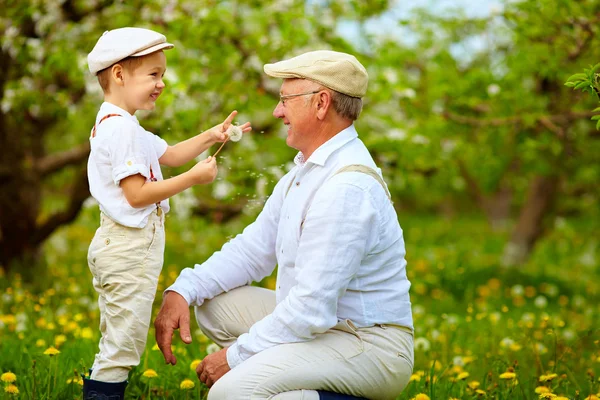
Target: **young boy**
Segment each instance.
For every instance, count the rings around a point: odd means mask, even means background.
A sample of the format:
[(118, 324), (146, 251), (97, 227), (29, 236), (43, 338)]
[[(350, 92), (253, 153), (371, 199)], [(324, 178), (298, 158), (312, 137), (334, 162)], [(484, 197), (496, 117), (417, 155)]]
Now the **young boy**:
[[(89, 379), (84, 380), (84, 399), (97, 398), (123, 399), (129, 371), (140, 362), (140, 358), (145, 349), (153, 302), (162, 265), (165, 241), (164, 232), (164, 216), (169, 210), (168, 198), (194, 185), (210, 183), (215, 179), (217, 172), (216, 159), (210, 157), (198, 163), (186, 172), (163, 181), (160, 165), (180, 166), (196, 157), (216, 142), (224, 142), (227, 136), (226, 132), (237, 112), (233, 111), (224, 122), (192, 138), (170, 147), (164, 140), (142, 128), (134, 115), (137, 110), (152, 110), (165, 85), (162, 79), (166, 69), (165, 50), (173, 47), (162, 34), (149, 30), (138, 28), (122, 28), (106, 32), (100, 38), (88, 57), (89, 71), (96, 75), (104, 93), (104, 100), (91, 133), (91, 151), (88, 163), (88, 175), (90, 191), (99, 204), (101, 225), (96, 232), (88, 251), (88, 263), (93, 276), (93, 285), (99, 296), (101, 339)], [(249, 122), (241, 126), (244, 132), (251, 130)]]

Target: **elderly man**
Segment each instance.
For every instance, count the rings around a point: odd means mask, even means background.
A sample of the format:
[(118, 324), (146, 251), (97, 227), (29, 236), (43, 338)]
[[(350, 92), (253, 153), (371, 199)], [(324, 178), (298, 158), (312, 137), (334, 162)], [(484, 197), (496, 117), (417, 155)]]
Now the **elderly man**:
[[(272, 114), (287, 126), (287, 145), (300, 151), (295, 158), (295, 167), (278, 182), (257, 220), (202, 264), (184, 270), (174, 284), (165, 291), (163, 304), (155, 322), (157, 342), (167, 363), (177, 363), (170, 346), (173, 332), (178, 328), (183, 342), (191, 343), (189, 306), (195, 306), (196, 317), (202, 331), (224, 349), (206, 357), (197, 368), (199, 379), (210, 387), (209, 399), (340, 399), (355, 396), (376, 399), (394, 399), (408, 383), (413, 367), (413, 331), (403, 236), (386, 186), (375, 163), (358, 135), (353, 123), (359, 116), (368, 81), (367, 71), (352, 55), (331, 51), (315, 51), (263, 67), (266, 74), (283, 79), (279, 102)], [(278, 265), (277, 288), (273, 291), (249, 285), (271, 274)]]

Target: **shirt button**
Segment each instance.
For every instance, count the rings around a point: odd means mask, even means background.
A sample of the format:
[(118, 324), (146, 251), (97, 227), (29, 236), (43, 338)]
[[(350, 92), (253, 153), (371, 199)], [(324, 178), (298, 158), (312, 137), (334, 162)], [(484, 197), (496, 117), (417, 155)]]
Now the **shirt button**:
[(300, 184), (300, 183), (298, 180), (296, 183), (296, 186), (299, 186)]
[(105, 239), (105, 244), (108, 245), (110, 244), (110, 239), (108, 238)]

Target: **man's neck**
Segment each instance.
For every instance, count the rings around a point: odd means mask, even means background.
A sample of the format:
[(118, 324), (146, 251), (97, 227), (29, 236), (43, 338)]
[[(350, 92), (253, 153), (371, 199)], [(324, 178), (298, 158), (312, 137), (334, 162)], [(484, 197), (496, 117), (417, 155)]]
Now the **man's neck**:
[(313, 135), (314, 139), (310, 145), (305, 149), (300, 150), (306, 160), (320, 147), (336, 135), (345, 129), (352, 125), (352, 121), (346, 120), (339, 120), (337, 121), (323, 122), (318, 128), (316, 132)]

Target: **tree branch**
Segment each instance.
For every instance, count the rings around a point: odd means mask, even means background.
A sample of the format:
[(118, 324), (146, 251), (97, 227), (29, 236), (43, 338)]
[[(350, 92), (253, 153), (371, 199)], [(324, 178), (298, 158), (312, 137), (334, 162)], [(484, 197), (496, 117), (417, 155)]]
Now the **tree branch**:
[(63, 3), (61, 8), (67, 19), (73, 22), (80, 22), (83, 18), (87, 16), (98, 12), (111, 5), (115, 0), (109, 0), (99, 1), (95, 6), (90, 9), (84, 10), (78, 10), (75, 4), (76, 2), (73, 0), (67, 0), (63, 2)]
[(211, 218), (214, 223), (223, 223), (228, 221), (241, 214), (248, 201), (244, 201), (233, 204), (226, 204), (218, 202), (203, 202), (194, 208), (192, 212), (195, 216), (207, 217)]
[(87, 177), (87, 172), (86, 168), (82, 168), (78, 173), (71, 189), (70, 198), (69, 203), (65, 210), (56, 213), (51, 216), (44, 222), (38, 225), (35, 234), (31, 240), (33, 245), (37, 246), (49, 237), (57, 228), (74, 220), (77, 216), (84, 202), (90, 195)]
[(90, 150), (90, 144), (87, 142), (77, 147), (58, 153), (48, 155), (38, 160), (36, 164), (36, 168), (41, 176), (46, 176), (59, 170), (69, 165), (77, 164), (84, 160), (88, 157)]
[[(443, 116), (448, 120), (462, 124), (479, 127), (502, 126), (517, 124), (524, 122), (524, 118), (520, 115), (501, 118), (491, 118), (487, 119), (470, 117), (458, 115), (448, 111), (444, 111)], [(539, 115), (535, 117), (535, 121), (540, 123), (554, 132), (558, 134), (556, 129), (560, 129), (554, 124), (562, 124), (583, 118), (590, 118), (597, 114), (590, 111), (574, 111), (563, 114), (551, 115)], [(552, 129), (548, 128), (552, 125)]]

